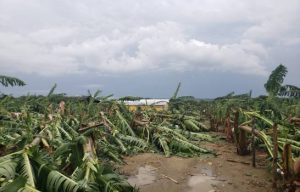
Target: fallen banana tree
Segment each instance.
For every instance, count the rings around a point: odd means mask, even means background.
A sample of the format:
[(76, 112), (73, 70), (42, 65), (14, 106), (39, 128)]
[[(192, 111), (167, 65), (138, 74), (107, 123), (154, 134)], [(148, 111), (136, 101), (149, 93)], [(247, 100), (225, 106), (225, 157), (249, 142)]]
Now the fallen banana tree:
[[(58, 103), (52, 102), (50, 96), (45, 98), (24, 98), (20, 99), (6, 98), (5, 102), (0, 102), (0, 145), (1, 149), (0, 166), (0, 191), (115, 191), (133, 191), (137, 190), (126, 182), (125, 178), (119, 175), (114, 167), (115, 163), (123, 163), (122, 156), (141, 152), (154, 151), (165, 154), (165, 156), (178, 155), (186, 157), (191, 156), (198, 156), (202, 154), (213, 154), (213, 152), (199, 146), (199, 141), (213, 141), (212, 137), (204, 133), (198, 133), (206, 127), (195, 117), (176, 114), (167, 111), (160, 113), (151, 110), (132, 113), (121, 103), (113, 101), (105, 101), (94, 104), (94, 98), (87, 101), (69, 101)], [(178, 116), (183, 117), (178, 120)]]

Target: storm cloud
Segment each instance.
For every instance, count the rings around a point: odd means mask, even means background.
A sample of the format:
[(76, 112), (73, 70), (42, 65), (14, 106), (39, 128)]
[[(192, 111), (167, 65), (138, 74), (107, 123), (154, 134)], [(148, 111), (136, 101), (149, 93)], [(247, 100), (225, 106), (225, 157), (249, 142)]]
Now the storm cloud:
[[(188, 1), (178, 0), (164, 0), (144, 1), (130, 0), (114, 1), (88, 0), (84, 1), (74, 0), (29, 0), (25, 1), (15, 0), (0, 0), (0, 61), (1, 73), (19, 76), (25, 76), (29, 82), (34, 81), (29, 77), (33, 74), (43, 78), (51, 78), (62, 79), (93, 75), (100, 76), (113, 76), (121, 78), (133, 74), (146, 72), (155, 78), (155, 74), (159, 73), (180, 74), (185, 81), (184, 74), (199, 73), (197, 74), (210, 73), (227, 74), (240, 76), (245, 75), (252, 78), (266, 78), (272, 69), (280, 63), (285, 64), (290, 71), (288, 80), (298, 85), (300, 81), (297, 75), (300, 70), (299, 64), (300, 46), (300, 30), (299, 23), (300, 1), (296, 0), (283, 1), (275, 0), (252, 1), (224, 0), (192, 0)], [(87, 88), (95, 85), (95, 81), (83, 82)]]

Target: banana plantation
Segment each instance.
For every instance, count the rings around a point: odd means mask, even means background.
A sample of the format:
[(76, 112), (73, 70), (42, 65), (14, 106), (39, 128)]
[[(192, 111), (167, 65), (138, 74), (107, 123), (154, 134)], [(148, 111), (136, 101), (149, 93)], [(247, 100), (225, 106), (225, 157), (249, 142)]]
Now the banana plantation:
[[(197, 99), (193, 97), (177, 97), (181, 85), (179, 84), (174, 94), (170, 99), (167, 110), (158, 111), (151, 107), (130, 111), (122, 99), (114, 99), (110, 96), (102, 96), (100, 91), (81, 97), (73, 97), (55, 93), (55, 84), (46, 96), (31, 95), (16, 97), (2, 94), (0, 101), (0, 191), (38, 191), (53, 192), (88, 191), (140, 191), (139, 187), (131, 184), (118, 168), (126, 163), (123, 158), (143, 153), (155, 153), (170, 158), (175, 156), (183, 158), (205, 157), (218, 158), (218, 152), (203, 143), (215, 143), (223, 137), (230, 145), (234, 146), (238, 155), (252, 157), (252, 161), (248, 164), (249, 169), (256, 166), (256, 151), (267, 155), (267, 164), (273, 189), (277, 191), (299, 191), (300, 177), (300, 105), (300, 89), (293, 85), (282, 85), (287, 72), (286, 66), (280, 65), (271, 74), (265, 86), (268, 96), (252, 97), (251, 91), (245, 94), (237, 95), (233, 93), (213, 99)], [(24, 86), (25, 82), (16, 78), (5, 76), (0, 76), (1, 87), (12, 86)], [(136, 99), (134, 96), (126, 99)], [(170, 176), (166, 176), (174, 181)], [(212, 134), (218, 132), (218, 135)]]

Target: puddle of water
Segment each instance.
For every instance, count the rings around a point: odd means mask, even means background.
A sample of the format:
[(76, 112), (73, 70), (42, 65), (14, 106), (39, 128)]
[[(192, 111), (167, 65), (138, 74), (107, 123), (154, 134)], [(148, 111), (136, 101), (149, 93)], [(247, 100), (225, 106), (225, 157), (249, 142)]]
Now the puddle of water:
[(214, 191), (213, 185), (217, 184), (218, 182), (212, 179), (214, 178), (212, 177), (200, 175), (196, 175), (191, 177), (190, 177), (188, 181), (188, 185), (190, 188), (191, 189), (187, 192), (207, 192)]
[(137, 186), (138, 187), (144, 185), (150, 184), (154, 182), (156, 178), (156, 173), (155, 170), (157, 169), (151, 166), (147, 165), (143, 167), (139, 167), (137, 175), (133, 176), (131, 176), (128, 178), (128, 182), (133, 186)]
[(218, 183), (213, 176), (213, 172), (212, 166), (210, 166), (202, 165), (200, 169), (200, 174), (195, 175), (190, 177), (188, 181), (188, 185), (190, 189), (188, 192), (210, 192), (214, 191), (213, 185), (215, 185)]
[(213, 171), (211, 167), (212, 166), (201, 166), (201, 171), (202, 175), (208, 176), (212, 177), (213, 175)]

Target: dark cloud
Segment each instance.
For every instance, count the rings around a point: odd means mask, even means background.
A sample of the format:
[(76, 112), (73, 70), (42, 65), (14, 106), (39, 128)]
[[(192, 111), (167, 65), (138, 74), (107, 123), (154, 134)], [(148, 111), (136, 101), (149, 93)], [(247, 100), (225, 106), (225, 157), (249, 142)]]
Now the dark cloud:
[[(49, 81), (59, 80), (63, 88), (72, 94), (83, 93), (78, 89), (91, 88), (96, 88), (98, 83), (97, 79), (101, 79), (105, 83), (100, 82), (101, 88), (111, 90), (118, 94), (129, 94), (126, 88), (133, 91), (130, 87), (136, 87), (136, 94), (150, 94), (146, 87), (152, 87), (149, 83), (160, 82), (167, 82), (156, 94), (166, 96), (167, 87), (179, 80), (178, 75), (187, 84), (186, 92), (205, 97), (223, 93), (228, 90), (217, 92), (208, 90), (206, 94), (202, 94), (198, 91), (193, 91), (194, 83), (188, 83), (189, 77), (195, 76), (194, 81), (198, 82), (201, 89), (213, 89), (208, 84), (212, 83), (219, 86), (218, 82), (229, 85), (233, 82), (240, 82), (230, 88), (243, 91), (244, 87), (256, 89), (262, 92), (261, 85), (271, 70), (280, 63), (286, 64), (290, 71), (287, 81), (296, 84), (300, 83), (295, 71), (299, 71), (300, 34), (299, 21), (300, 2), (296, 0), (284, 1), (275, 0), (249, 1), (228, 0), (224, 1), (211, 0), (203, 1), (162, 0), (146, 1), (127, 0), (117, 1), (104, 1), (89, 0), (85, 1), (53, 0), (40, 1), (36, 0), (21, 1), (15, 0), (1, 0), (0, 5), (0, 65), (2, 73), (24, 77), (32, 84), (25, 88), (18, 90), (41, 92), (49, 85)], [(82, 78), (96, 75), (96, 79), (82, 80)], [(215, 79), (206, 75), (208, 74), (223, 77)], [(201, 77), (205, 75), (206, 83), (200, 83)], [(141, 78), (138, 85), (134, 85), (135, 78)], [(41, 78), (43, 83), (37, 84), (35, 78)], [(257, 79), (253, 83), (249, 83), (248, 79)], [(105, 85), (117, 87), (115, 91)], [(72, 86), (71, 82), (76, 82), (79, 86)], [(145, 74), (140, 77), (136, 74)], [(131, 83), (123, 85), (127, 81)], [(77, 78), (81, 79), (80, 83)]]

